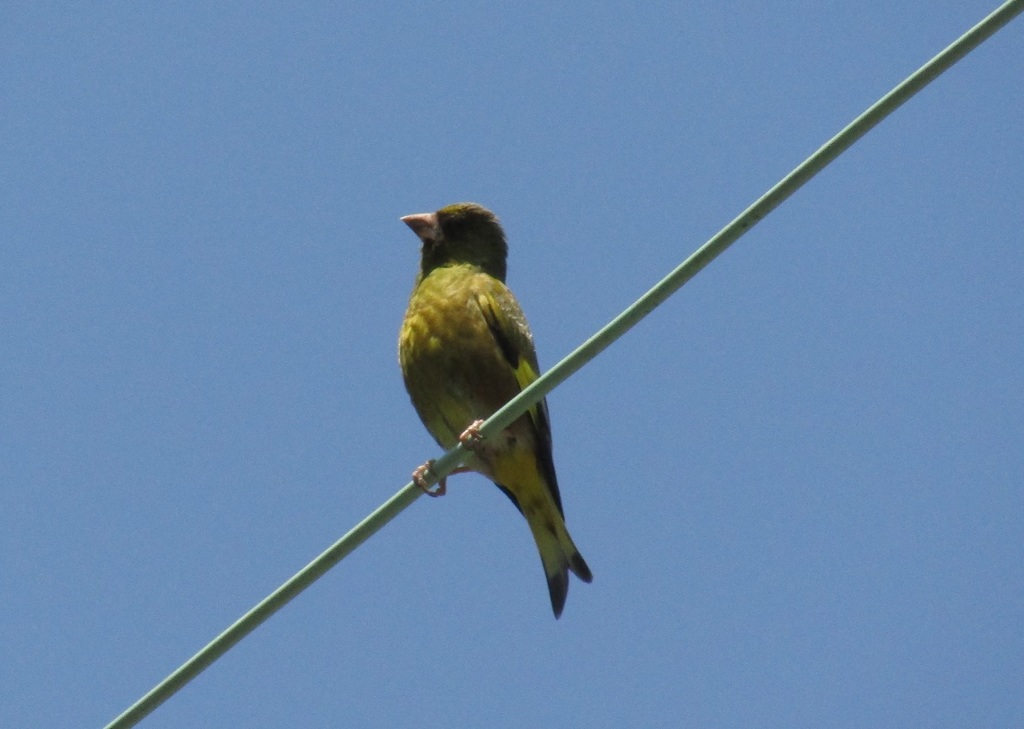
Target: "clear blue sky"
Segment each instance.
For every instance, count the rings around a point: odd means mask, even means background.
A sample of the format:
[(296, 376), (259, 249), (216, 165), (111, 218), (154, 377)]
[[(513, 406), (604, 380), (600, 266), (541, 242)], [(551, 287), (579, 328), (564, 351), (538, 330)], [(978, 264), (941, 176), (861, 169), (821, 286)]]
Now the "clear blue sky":
[[(500, 214), (510, 239), (509, 281), (529, 316), (545, 367), (568, 353), (862, 110), (996, 6), (995, 0), (908, 0), (890, 3), (495, 3), (15, 4), (0, 19), (0, 662), (0, 726), (87, 727), (105, 724), (409, 480), (413, 467), (439, 452), (414, 415), (396, 367), (396, 335), (418, 261), (418, 240), (397, 218), (465, 199), (481, 202)], [(1024, 725), (1024, 132), (1024, 22), (1018, 19), (871, 134), (549, 400), (567, 521), (596, 578), (590, 586), (573, 581), (563, 619), (553, 620), (539, 563), (525, 523), (495, 487), (476, 475), (453, 479), (447, 498), (421, 500), (144, 722), (145, 727), (909, 727)]]

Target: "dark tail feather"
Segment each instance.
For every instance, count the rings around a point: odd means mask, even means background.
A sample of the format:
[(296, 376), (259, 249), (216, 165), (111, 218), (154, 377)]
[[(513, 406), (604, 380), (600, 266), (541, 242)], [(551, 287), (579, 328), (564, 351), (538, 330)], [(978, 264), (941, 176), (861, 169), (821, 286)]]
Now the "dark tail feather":
[(561, 529), (551, 530), (545, 527), (533, 530), (537, 542), (547, 581), (553, 611), (556, 618), (560, 617), (565, 604), (569, 585), (569, 571), (571, 571), (581, 580), (588, 583), (592, 581), (592, 574), (587, 564), (573, 543), (563, 525)]
[(569, 580), (568, 579), (568, 571), (564, 569), (562, 571), (552, 574), (547, 574), (547, 580), (552, 608), (556, 619), (560, 617), (563, 611), (567, 596)]
[(569, 556), (569, 569), (582, 581), (586, 583), (591, 583), (593, 578), (590, 570), (579, 551), (576, 551)]
[(592, 582), (592, 573), (579, 551), (574, 551), (561, 566), (560, 570), (547, 574), (547, 565), (545, 565), (546, 575), (552, 607), (556, 619), (560, 617), (563, 611), (567, 596), (569, 583), (568, 573), (570, 569), (582, 582), (588, 583)]
[(569, 583), (568, 574), (570, 570), (580, 579), (585, 582), (591, 582), (592, 576), (589, 568), (573, 542), (553, 501), (546, 503), (547, 508), (528, 509), (523, 512), (529, 525), (539, 552), (548, 585), (552, 608), (556, 618), (560, 617), (566, 601)]

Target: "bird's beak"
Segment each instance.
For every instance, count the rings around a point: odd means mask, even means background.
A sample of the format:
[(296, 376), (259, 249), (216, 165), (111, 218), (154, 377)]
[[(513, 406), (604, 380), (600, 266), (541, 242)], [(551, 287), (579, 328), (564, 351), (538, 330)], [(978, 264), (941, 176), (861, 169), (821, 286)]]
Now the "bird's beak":
[(436, 213), (423, 213), (404, 216), (400, 220), (408, 225), (424, 243), (431, 244), (435, 243), (441, 239), (441, 230), (439, 221)]

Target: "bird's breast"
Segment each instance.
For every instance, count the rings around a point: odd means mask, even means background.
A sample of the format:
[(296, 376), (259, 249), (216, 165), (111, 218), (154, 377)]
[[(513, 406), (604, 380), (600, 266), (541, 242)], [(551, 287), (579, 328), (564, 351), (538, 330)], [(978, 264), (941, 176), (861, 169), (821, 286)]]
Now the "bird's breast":
[(457, 272), (435, 271), (421, 281), (412, 294), (399, 336), (399, 358), (405, 384), (415, 408), (434, 438), (445, 448), (453, 446), (464, 429), (475, 420), (488, 417), (518, 391), (513, 372), (505, 361), (477, 302), (480, 287), (496, 281), (482, 274), (461, 275)]

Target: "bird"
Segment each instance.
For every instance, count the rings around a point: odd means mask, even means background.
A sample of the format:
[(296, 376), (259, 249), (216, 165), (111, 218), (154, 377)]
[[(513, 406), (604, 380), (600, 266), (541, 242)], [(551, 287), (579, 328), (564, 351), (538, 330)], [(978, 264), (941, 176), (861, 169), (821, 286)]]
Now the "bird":
[[(464, 465), (454, 472), (475, 471), (490, 479), (512, 502), (528, 523), (543, 565), (555, 618), (560, 618), (567, 598), (570, 571), (587, 584), (593, 575), (567, 530), (553, 459), (550, 423), (545, 399), (538, 402), (497, 436), (482, 440), (478, 425), (540, 376), (532, 334), (519, 304), (506, 284), (507, 237), (494, 213), (479, 204), (463, 201), (432, 212), (401, 217), (422, 242), (420, 265), (399, 334), (398, 353), (404, 383), (416, 412), (435, 441), (446, 451), (461, 442), (471, 451)], [(445, 480), (439, 481), (437, 491), (429, 490), (426, 480), (432, 460), (413, 472), (413, 481), (431, 496), (445, 493)]]

